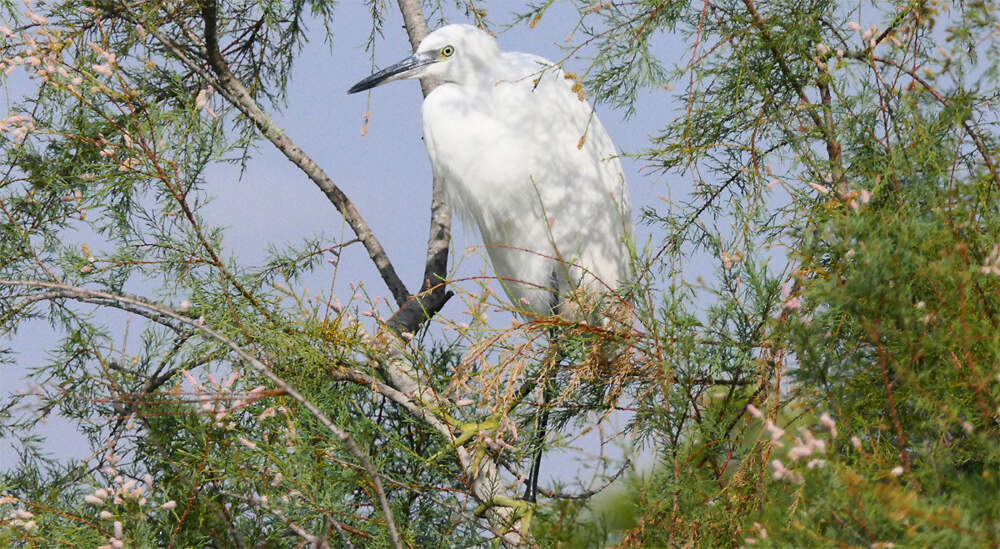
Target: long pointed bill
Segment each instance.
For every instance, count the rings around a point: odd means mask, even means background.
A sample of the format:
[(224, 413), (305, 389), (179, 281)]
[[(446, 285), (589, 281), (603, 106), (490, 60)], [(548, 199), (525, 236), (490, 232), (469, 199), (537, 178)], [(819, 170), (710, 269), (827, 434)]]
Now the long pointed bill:
[(364, 79), (352, 86), (347, 92), (351, 94), (370, 89), (383, 84), (396, 80), (414, 77), (425, 67), (438, 61), (436, 52), (427, 51), (415, 54)]

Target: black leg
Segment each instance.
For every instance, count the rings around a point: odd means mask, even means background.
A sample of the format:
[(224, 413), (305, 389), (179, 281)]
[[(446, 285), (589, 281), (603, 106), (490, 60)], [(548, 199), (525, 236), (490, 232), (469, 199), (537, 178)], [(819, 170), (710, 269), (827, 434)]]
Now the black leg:
[[(532, 503), (536, 503), (541, 460), (544, 449), (544, 443), (547, 432), (547, 424), (549, 416), (549, 405), (554, 395), (555, 387), (553, 380), (555, 374), (546, 367), (542, 372), (542, 397), (540, 401), (536, 424), (536, 433), (533, 445), (534, 455), (527, 480), (523, 499)], [(560, 303), (558, 271), (555, 267), (550, 274), (550, 288), (552, 292), (550, 307), (551, 315), (559, 315)], [(549, 337), (549, 346), (557, 345), (555, 331), (551, 330)], [(556, 353), (554, 366), (558, 366), (559, 358)]]
[(536, 436), (534, 443), (535, 453), (533, 462), (530, 470), (524, 497), (525, 501), (536, 502), (537, 496), (539, 478), (540, 466), (544, 449), (544, 442), (547, 432), (547, 423), (549, 415), (549, 402), (553, 395), (554, 385), (551, 379), (545, 381), (545, 385), (543, 389), (543, 396), (541, 401)]

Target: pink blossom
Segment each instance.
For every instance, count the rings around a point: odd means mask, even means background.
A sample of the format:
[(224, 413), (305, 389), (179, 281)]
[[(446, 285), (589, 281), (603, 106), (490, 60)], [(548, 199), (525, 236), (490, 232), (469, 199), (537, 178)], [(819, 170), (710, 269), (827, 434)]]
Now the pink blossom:
[(258, 415), (258, 419), (263, 420), (275, 416), (277, 412), (274, 407), (269, 407), (262, 412)]
[(819, 418), (819, 422), (822, 427), (828, 430), (833, 438), (837, 437), (836, 423), (831, 416), (827, 413), (823, 413)]
[(196, 97), (196, 106), (200, 109), (205, 110), (210, 116), (214, 118), (217, 116), (213, 109), (210, 107), (208, 96), (212, 93), (213, 89), (211, 88), (206, 88), (199, 91), (198, 95)]
[(188, 370), (182, 369), (181, 373), (186, 379), (191, 386), (195, 389), (200, 391), (204, 388), (199, 384)]
[(93, 64), (92, 67), (94, 71), (100, 74), (107, 76), (111, 76), (113, 71), (109, 64)]
[(806, 181), (809, 185), (824, 195), (829, 195), (831, 192), (831, 190), (825, 186), (819, 184), (811, 181)]
[(24, 13), (34, 24), (39, 25), (45, 25), (47, 22), (47, 18), (41, 15), (35, 13), (29, 10)]
[(766, 428), (770, 434), (772, 441), (772, 443), (779, 447), (783, 446), (783, 443), (779, 439), (785, 434), (785, 430), (779, 427), (771, 420), (767, 420)]
[(251, 441), (243, 437), (239, 437), (239, 442), (248, 448), (253, 450), (257, 449), (257, 445)]
[(789, 471), (779, 459), (774, 459), (771, 463), (774, 470), (773, 477), (777, 480), (779, 480), (786, 476), (789, 472)]
[(1000, 275), (1000, 244), (995, 244), (990, 253), (987, 257), (984, 264), (981, 268), (981, 273), (988, 274)]
[(164, 509), (168, 510), (172, 509), (176, 507), (176, 502), (173, 500), (169, 500), (161, 505), (161, 508)]

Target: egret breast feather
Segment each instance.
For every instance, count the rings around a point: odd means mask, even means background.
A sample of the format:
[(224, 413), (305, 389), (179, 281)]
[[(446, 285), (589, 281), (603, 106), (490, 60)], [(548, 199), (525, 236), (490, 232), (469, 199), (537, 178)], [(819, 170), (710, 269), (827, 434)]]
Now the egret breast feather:
[(554, 297), (580, 287), (602, 293), (630, 280), (629, 245), (632, 229), (628, 188), (613, 144), (588, 103), (580, 99), (560, 69), (539, 56), (501, 51), (492, 35), (469, 25), (448, 25), (428, 35), (411, 57), (361, 81), (349, 91), (353, 93), (401, 78), (436, 77), (441, 83), (424, 101), (422, 113), (425, 141), (434, 173), (443, 183), (447, 199), (466, 225), (475, 227), (483, 239), (494, 270), (514, 304), (536, 314), (549, 315), (558, 302)]

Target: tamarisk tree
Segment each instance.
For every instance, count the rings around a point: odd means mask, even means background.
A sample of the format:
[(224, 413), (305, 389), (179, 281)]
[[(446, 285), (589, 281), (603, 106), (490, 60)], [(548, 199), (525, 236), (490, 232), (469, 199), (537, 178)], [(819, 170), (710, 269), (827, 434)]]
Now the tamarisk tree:
[[(646, 118), (649, 102), (677, 104), (644, 150), (624, 151), (639, 162), (660, 200), (639, 204), (649, 241), (636, 255), (636, 284), (622, 292), (632, 318), (606, 326), (556, 317), (512, 316), (491, 286), (453, 280), (449, 264), (450, 215), (435, 181), (421, 187), (432, 198), (423, 277), (404, 281), (378, 235), (332, 173), (274, 121), (286, 102), (302, 40), (321, 40), (339, 12), (331, 2), (171, 2), (63, 1), (1, 2), (0, 70), (23, 84), (0, 122), (0, 359), (27, 372), (27, 391), (4, 380), (0, 436), (11, 443), (19, 463), (0, 472), (0, 546), (558, 547), (1000, 546), (1000, 469), (1000, 232), (996, 64), (1000, 25), (995, 2), (896, 1), (873, 4), (737, 0), (538, 3), (520, 6), (515, 20), (531, 27), (568, 14), (569, 58), (589, 58), (577, 88), (592, 100)], [(206, 204), (215, 196), (206, 173), (234, 159), (247, 171), (258, 150), (277, 151), (294, 165), (302, 185), (316, 186), (348, 229), (343, 238), (311, 237), (255, 263), (240, 257)], [(637, 455), (607, 456), (584, 488), (541, 481), (536, 504), (521, 499), (537, 451), (573, 453), (593, 431), (643, 450), (649, 467), (636, 469)], [(314, 289), (344, 269), (354, 247), (382, 281), (343, 293)], [(51, 416), (69, 422), (89, 444), (84, 458), (61, 456), (36, 428)], [(412, 47), (429, 32), (422, 3), (400, 0), (397, 5)], [(497, 30), (482, 2), (460, 2), (455, 17)], [(377, 41), (390, 7), (374, 1), (367, 24)], [(50, 334), (41, 353), (20, 344), (32, 332)], [(549, 437), (536, 437), (541, 408), (549, 413)], [(543, 400), (538, 379), (551, 379), (559, 394)], [(465, 310), (444, 319), (444, 304), (460, 300)], [(685, 44), (680, 57), (664, 44), (667, 37)]]

